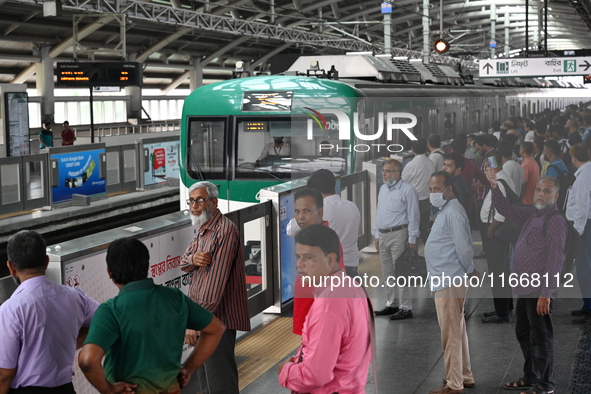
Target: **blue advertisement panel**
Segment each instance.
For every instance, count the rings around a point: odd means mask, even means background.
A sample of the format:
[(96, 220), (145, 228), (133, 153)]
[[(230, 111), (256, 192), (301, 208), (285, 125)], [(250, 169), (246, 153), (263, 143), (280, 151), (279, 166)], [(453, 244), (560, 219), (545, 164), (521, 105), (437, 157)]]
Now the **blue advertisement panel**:
[(280, 252), (281, 274), (281, 285), (282, 303), (288, 301), (294, 297), (294, 288), (297, 272), (295, 257), (295, 243), (294, 238), (288, 236), (286, 231), (288, 223), (293, 216), (294, 210), (293, 195), (289, 195), (280, 198), (280, 243), (281, 247)]
[(144, 173), (144, 185), (147, 186), (167, 182), (167, 178), (180, 178), (179, 166), (180, 162), (179, 151), (179, 141), (170, 141), (168, 142), (164, 142), (144, 144), (144, 149), (148, 149), (149, 159), (149, 164)]
[(53, 203), (60, 203), (70, 201), (73, 194), (80, 194), (88, 196), (106, 195), (106, 180), (100, 177), (100, 155), (105, 153), (104, 149), (77, 152), (72, 152), (60, 154), (51, 154), (50, 160), (57, 160), (58, 170), (58, 175), (57, 185), (52, 188)]

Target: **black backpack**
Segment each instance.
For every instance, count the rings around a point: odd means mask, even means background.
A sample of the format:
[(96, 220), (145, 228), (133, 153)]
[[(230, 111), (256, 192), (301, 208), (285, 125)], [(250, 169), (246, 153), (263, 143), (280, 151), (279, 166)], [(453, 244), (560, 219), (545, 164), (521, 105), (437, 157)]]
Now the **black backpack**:
[(556, 203), (559, 210), (564, 213), (566, 209), (566, 200), (568, 192), (575, 180), (575, 176), (569, 172), (564, 173), (560, 168), (555, 165), (550, 165), (549, 168), (553, 168), (559, 174), (558, 176), (559, 184), (560, 182), (559, 196)]
[[(504, 222), (500, 226), (495, 229), (494, 234), (495, 237), (505, 242), (512, 243), (516, 243), (522, 230), (523, 224), (516, 223), (506, 218)], [(502, 179), (497, 179), (497, 182), (503, 184), (506, 194), (506, 198), (511, 205), (519, 207), (523, 207), (524, 205), (522, 201), (510, 187), (506, 181)], [(491, 212), (494, 217), (494, 210), (495, 212), (494, 204), (491, 204)]]
[(578, 232), (574, 227), (572, 222), (567, 219), (560, 211), (553, 211), (546, 218), (543, 227), (543, 234), (545, 238), (547, 234), (547, 229), (550, 219), (554, 216), (559, 215), (564, 218), (567, 224), (568, 231), (565, 243), (565, 260), (562, 268), (561, 275), (562, 275), (561, 280), (565, 279), (564, 275), (571, 272), (580, 253), (582, 246), (582, 240)]

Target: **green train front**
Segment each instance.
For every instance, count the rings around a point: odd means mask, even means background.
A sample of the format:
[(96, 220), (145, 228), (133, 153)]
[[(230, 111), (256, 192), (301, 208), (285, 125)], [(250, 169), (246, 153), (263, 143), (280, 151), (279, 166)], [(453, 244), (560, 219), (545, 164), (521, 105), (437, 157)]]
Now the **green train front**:
[[(181, 171), (183, 184), (187, 188), (199, 180), (209, 180), (219, 187), (220, 209), (224, 212), (238, 209), (257, 202), (257, 194), (260, 189), (308, 175), (322, 167), (341, 174), (352, 173), (355, 166), (355, 152), (351, 149), (333, 150), (329, 153), (320, 151), (322, 142), (337, 141), (343, 146), (354, 140), (352, 129), (352, 114), (357, 111), (358, 99), (362, 94), (356, 89), (344, 83), (320, 79), (284, 76), (266, 76), (231, 80), (204, 86), (194, 91), (185, 101), (181, 125)], [(315, 109), (334, 109), (344, 112), (350, 121), (351, 130), (341, 131), (349, 134), (349, 140), (340, 140), (336, 119), (317, 114)], [(256, 163), (265, 145), (272, 143), (274, 137), (284, 137), (284, 142), (291, 145), (290, 157), (272, 155)], [(186, 189), (181, 186), (181, 204), (186, 198)]]

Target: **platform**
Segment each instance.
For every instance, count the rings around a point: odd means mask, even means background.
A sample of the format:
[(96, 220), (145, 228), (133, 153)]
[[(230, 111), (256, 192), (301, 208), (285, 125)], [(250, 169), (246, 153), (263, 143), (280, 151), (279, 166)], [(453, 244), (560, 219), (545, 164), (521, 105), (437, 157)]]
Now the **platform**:
[[(380, 393), (412, 394), (417, 393), (427, 394), (430, 390), (440, 386), (445, 374), (439, 328), (433, 299), (429, 295), (428, 289), (422, 289), (423, 293), (413, 299), (413, 318), (402, 321), (391, 321), (386, 317), (376, 317), (376, 328), (378, 363), (378, 388)], [(504, 382), (512, 381), (522, 376), (523, 357), (514, 333), (515, 322), (496, 324), (485, 324), (481, 322), (482, 313), (494, 310), (490, 287), (472, 290), (466, 305), (466, 315), (472, 367), (475, 378), (476, 387), (466, 390), (466, 394), (485, 394), (519, 392), (503, 390)], [(289, 316), (274, 317), (266, 315), (255, 318), (253, 322), (259, 325), (249, 334), (244, 334), (237, 344), (236, 353), (239, 371), (241, 394), (290, 393), (277, 384), (277, 368), (279, 363), (294, 354), (299, 344), (299, 337), (291, 333), (291, 320)], [(580, 293), (576, 285), (567, 292), (567, 299), (564, 293), (556, 300), (554, 315), (556, 350), (555, 359), (556, 393), (589, 393), (584, 385), (581, 391), (569, 389), (573, 364), (581, 354), (579, 340), (584, 333), (580, 325), (573, 325), (570, 311), (581, 307)], [(379, 256), (368, 254), (359, 269), (360, 274), (381, 275)], [(375, 306), (380, 309), (385, 302), (385, 288), (367, 289)], [(481, 273), (486, 271), (486, 259), (477, 259), (474, 264)], [(366, 390), (367, 394), (375, 393), (371, 368)], [(195, 381), (183, 390), (183, 394), (196, 394)], [(482, 250), (479, 234), (474, 232), (475, 252)], [(591, 330), (587, 329), (583, 342), (590, 341)]]

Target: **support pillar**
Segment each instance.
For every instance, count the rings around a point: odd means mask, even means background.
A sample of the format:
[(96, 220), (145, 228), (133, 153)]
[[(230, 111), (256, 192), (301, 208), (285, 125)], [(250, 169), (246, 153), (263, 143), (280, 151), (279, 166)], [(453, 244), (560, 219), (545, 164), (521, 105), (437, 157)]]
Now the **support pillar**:
[(505, 37), (505, 57), (509, 57), (510, 48), (509, 43), (510, 36), (509, 31), (510, 20), (509, 15), (509, 7), (505, 7), (504, 21)]
[[(496, 11), (496, 6), (493, 2), (493, 4), (491, 4), (490, 12), (491, 28), (491, 42), (495, 42), (496, 45), (496, 16), (497, 18)], [(490, 56), (491, 59), (495, 57), (495, 49), (497, 48), (491, 47), (491, 51)]]
[(190, 77), (189, 75), (190, 83), (190, 88), (191, 92), (200, 87), (203, 86), (203, 68), (201, 65), (201, 59), (199, 58), (195, 58), (193, 64), (194, 62), (194, 69), (190, 71)]
[[(138, 122), (140, 122), (142, 115), (142, 92), (140, 86), (126, 86), (125, 91), (126, 95), (130, 97), (127, 106), (127, 119), (137, 119)], [(136, 53), (129, 56), (131, 62), (136, 62)]]
[[(54, 122), (55, 104), (53, 72), (53, 59), (48, 55), (52, 47), (45, 45), (41, 47), (41, 62), (35, 65), (36, 71), (36, 86), (38, 93), (41, 97), (41, 122), (49, 121)], [(64, 121), (64, 119), (59, 121)]]
[(384, 22), (383, 20), (384, 26), (384, 53), (387, 54), (391, 54), (391, 14), (387, 13), (384, 13)]
[(429, 25), (430, 27), (429, 14), (429, 0), (423, 0), (423, 15), (422, 19), (423, 25), (423, 64), (429, 64), (429, 57), (431, 48), (430, 37), (430, 30)]

